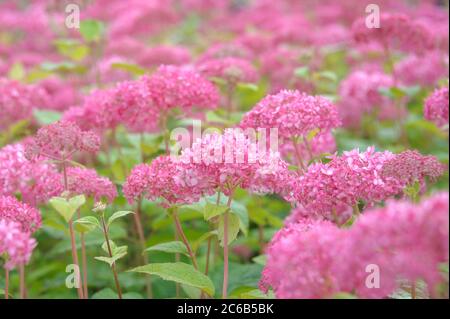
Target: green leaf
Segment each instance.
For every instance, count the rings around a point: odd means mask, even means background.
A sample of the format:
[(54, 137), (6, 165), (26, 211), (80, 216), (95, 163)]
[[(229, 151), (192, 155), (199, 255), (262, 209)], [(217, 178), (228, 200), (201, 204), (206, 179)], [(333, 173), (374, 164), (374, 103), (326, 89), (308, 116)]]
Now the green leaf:
[(229, 208), (226, 206), (222, 205), (218, 205), (208, 202), (207, 202), (204, 208), (203, 212), (205, 220), (209, 220), (214, 217), (221, 215), (228, 211)]
[[(113, 257), (107, 257), (103, 256), (95, 257), (96, 260), (102, 261), (109, 264), (110, 267), (118, 260), (124, 257), (127, 253), (127, 246), (121, 246), (117, 247), (111, 240), (110, 243)], [(104, 242), (101, 248), (109, 253), (106, 242)]]
[(309, 77), (309, 68), (307, 66), (303, 66), (303, 67), (296, 68), (294, 71), (294, 75), (297, 77), (305, 79)]
[(130, 214), (134, 214), (134, 212), (130, 211), (119, 211), (117, 212), (116, 212), (109, 218), (107, 223), (108, 227), (112, 224), (113, 221), (119, 218), (126, 216)]
[(63, 217), (66, 222), (69, 222), (75, 212), (70, 207), (69, 203), (65, 198), (59, 197), (54, 197), (49, 200), (50, 203), (57, 212)]
[(215, 230), (214, 230), (206, 233), (201, 236), (192, 244), (192, 248), (195, 253), (198, 249), (201, 243), (213, 236), (217, 236), (218, 232)]
[(264, 255), (259, 255), (252, 258), (252, 261), (257, 264), (265, 266), (264, 265), (266, 264), (267, 260), (267, 256), (263, 254)]
[(275, 295), (274, 295), (273, 291), (269, 290), (267, 294), (263, 293), (261, 290), (257, 289), (253, 289), (239, 294), (239, 298), (244, 299), (275, 299)]
[(185, 255), (188, 256), (188, 252), (186, 247), (183, 242), (179, 241), (170, 241), (172, 242), (167, 242), (154, 245), (146, 249), (146, 251), (157, 251), (169, 253), (180, 253)]
[(335, 299), (356, 299), (358, 298), (354, 295), (346, 292), (339, 292), (335, 294), (334, 294), (332, 298)]
[(118, 299), (118, 294), (111, 289), (112, 288), (105, 288), (97, 292), (92, 295), (91, 299)]
[(86, 42), (96, 42), (100, 40), (104, 32), (105, 27), (103, 23), (101, 21), (93, 20), (84, 20), (80, 22), (80, 30), (79, 28), (80, 33)]
[(254, 91), (255, 92), (257, 92), (259, 89), (257, 85), (253, 83), (248, 83), (240, 82), (236, 84), (238, 89)]
[(43, 110), (35, 109), (33, 112), (34, 117), (41, 126), (50, 124), (56, 122), (61, 119), (61, 113), (59, 112), (47, 110)]
[(227, 245), (228, 245), (233, 241), (235, 240), (239, 232), (240, 226), (240, 220), (238, 216), (233, 214), (229, 214), (225, 215), (222, 215), (219, 217), (218, 236), (220, 243), (220, 244), (223, 248), (224, 244), (224, 226), (225, 216), (227, 216), (228, 222), (228, 232), (227, 230), (228, 236)]
[(73, 60), (78, 62), (79, 61), (83, 60), (89, 53), (89, 47), (83, 44), (76, 40), (70, 39), (59, 39), (54, 42), (57, 49), (60, 54)]
[(314, 77), (317, 81), (318, 80), (324, 79), (332, 82), (337, 82), (338, 80), (337, 76), (334, 72), (330, 71), (323, 71), (315, 73), (314, 72)]
[(68, 73), (72, 72), (76, 73), (81, 74), (85, 73), (87, 70), (85, 66), (78, 64), (75, 63), (71, 61), (64, 61), (55, 63), (51, 62), (44, 62), (39, 66), (45, 71), (54, 73), (55, 72)]
[(86, 200), (84, 195), (78, 195), (69, 199), (69, 204), (71, 209), (75, 211), (80, 208), (84, 204)]
[(101, 230), (101, 226), (97, 218), (93, 216), (87, 216), (79, 219), (74, 222), (75, 229), (80, 232), (88, 232), (93, 230), (97, 228)]
[(113, 63), (111, 66), (111, 68), (116, 69), (123, 70), (128, 72), (134, 75), (139, 76), (144, 75), (146, 72), (146, 70), (138, 65), (134, 64), (126, 63)]
[(315, 138), (320, 131), (320, 130), (321, 129), (317, 128), (315, 129), (314, 129), (308, 132), (307, 136), (306, 137), (307, 141), (310, 142)]
[(24, 67), (22, 63), (18, 62), (15, 62), (11, 67), (8, 73), (8, 78), (9, 78), (13, 80), (17, 80), (19, 81), (25, 78), (26, 72)]
[(131, 272), (136, 272), (159, 276), (160, 277), (165, 280), (173, 281), (178, 283), (187, 285), (201, 289), (209, 295), (213, 297), (215, 289), (213, 284), (211, 280), (205, 275), (201, 272), (197, 270), (191, 265), (185, 263), (177, 262), (175, 263), (158, 263), (150, 264), (132, 269)]

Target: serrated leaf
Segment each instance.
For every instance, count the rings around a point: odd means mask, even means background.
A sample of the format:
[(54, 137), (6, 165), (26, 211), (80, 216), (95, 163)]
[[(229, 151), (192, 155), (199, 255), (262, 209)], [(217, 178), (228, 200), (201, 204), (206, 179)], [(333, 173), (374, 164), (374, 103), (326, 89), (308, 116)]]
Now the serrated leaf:
[(113, 220), (114, 222), (115, 220), (128, 215), (130, 214), (134, 214), (134, 212), (130, 211), (120, 211), (116, 212), (109, 218), (107, 223), (108, 227), (112, 224)]
[(97, 228), (101, 229), (101, 226), (98, 220), (93, 216), (87, 216), (79, 219), (74, 222), (75, 229), (80, 232), (88, 232), (93, 230)]
[(221, 215), (228, 211), (229, 208), (226, 206), (222, 205), (218, 205), (208, 202), (207, 202), (204, 208), (203, 212), (205, 220), (209, 220), (214, 217)]
[(201, 289), (209, 295), (213, 297), (215, 289), (213, 284), (211, 280), (206, 275), (201, 272), (197, 270), (191, 265), (185, 263), (177, 262), (175, 263), (158, 263), (150, 264), (132, 269), (131, 272), (136, 272), (159, 276), (160, 277), (165, 280), (173, 281), (178, 283), (187, 285)]
[(60, 197), (54, 197), (49, 200), (49, 202), (58, 213), (63, 217), (66, 222), (69, 222), (72, 218), (75, 212), (76, 211), (71, 208), (71, 206), (67, 200), (67, 199)]
[(172, 242), (167, 242), (154, 245), (146, 249), (146, 251), (157, 251), (169, 253), (180, 253), (189, 256), (188, 253), (187, 249), (183, 242), (179, 241), (170, 241)]
[(225, 215), (222, 215), (219, 217), (218, 236), (220, 243), (220, 244), (223, 248), (224, 244), (224, 226), (225, 216), (227, 216), (227, 226), (228, 232), (227, 230), (228, 236), (227, 245), (228, 245), (233, 241), (235, 240), (239, 232), (240, 226), (240, 220), (238, 216), (233, 214), (229, 214)]

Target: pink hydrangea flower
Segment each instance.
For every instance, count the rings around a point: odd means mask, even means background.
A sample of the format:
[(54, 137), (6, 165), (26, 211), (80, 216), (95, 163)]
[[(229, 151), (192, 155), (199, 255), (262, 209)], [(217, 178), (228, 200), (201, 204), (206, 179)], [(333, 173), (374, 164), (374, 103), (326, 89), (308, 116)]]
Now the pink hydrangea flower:
[[(336, 272), (342, 291), (356, 291), (356, 295), (366, 298), (381, 298), (392, 292), (397, 285), (396, 279), (423, 280), (427, 283), (429, 292), (433, 295), (437, 283), (441, 282), (441, 276), (439, 270), (439, 264), (448, 261), (449, 247), (449, 220), (448, 213), (449, 203), (448, 193), (443, 192), (435, 195), (416, 205), (406, 201), (394, 202), (389, 202), (384, 208), (374, 209), (363, 214), (350, 229), (346, 242), (346, 247), (341, 256), (342, 262), (336, 265)], [(367, 273), (365, 267), (369, 264), (374, 264), (379, 267), (381, 278), (380, 289), (369, 289), (365, 284)]]
[(345, 126), (356, 127), (360, 126), (362, 118), (365, 114), (377, 114), (377, 118), (384, 119), (397, 118), (399, 113), (389, 98), (380, 94), (380, 89), (394, 87), (394, 82), (391, 76), (378, 71), (369, 72), (358, 70), (353, 72), (345, 79), (340, 83), (339, 94), (341, 99), (338, 105), (339, 114)]
[(99, 148), (100, 144), (100, 140), (97, 135), (90, 131), (83, 132), (76, 124), (68, 121), (58, 121), (58, 122), (42, 127), (33, 138), (25, 142), (25, 154), (27, 158), (32, 159), (40, 156), (60, 160), (64, 160), (70, 158), (76, 151), (96, 152)]
[(448, 87), (445, 87), (441, 89), (436, 89), (425, 101), (424, 113), (424, 117), (428, 120), (433, 122), (437, 125), (441, 127), (448, 125), (449, 121), (449, 91)]
[(348, 207), (356, 205), (360, 199), (368, 203), (378, 202), (402, 192), (402, 184), (394, 178), (383, 178), (382, 174), (383, 164), (390, 159), (394, 158), (394, 154), (387, 151), (383, 152), (376, 152), (372, 146), (361, 154), (358, 150), (353, 150), (349, 152), (344, 152), (342, 156), (333, 156), (330, 162), (325, 164), (321, 163), (316, 163), (309, 166), (304, 174), (294, 183), (293, 196), (294, 200), (304, 206), (307, 210), (328, 215), (337, 215), (341, 212), (346, 212)]
[(115, 186), (109, 179), (105, 177), (99, 176), (95, 170), (91, 169), (87, 169), (76, 167), (70, 167), (67, 169), (68, 187), (69, 191), (75, 194), (83, 194), (94, 198), (95, 201), (99, 201), (104, 198), (108, 200), (111, 204), (117, 196), (117, 190)]
[(184, 109), (189, 109), (194, 107), (205, 108), (213, 108), (217, 107), (219, 98), (219, 93), (213, 84), (194, 71), (186, 68), (171, 66), (161, 66), (151, 77), (143, 77), (142, 80), (149, 90), (152, 103), (161, 111), (165, 111), (176, 107), (180, 107)]
[(279, 136), (289, 138), (300, 136), (306, 136), (310, 131), (318, 129), (322, 131), (327, 131), (340, 125), (337, 109), (328, 99), (320, 96), (311, 96), (295, 91), (284, 90), (277, 94), (267, 96), (256, 105), (251, 111), (244, 115), (240, 125), (241, 127), (264, 128), (278, 128), (278, 132)]
[(245, 188), (258, 193), (277, 193), (281, 191), (284, 180), (289, 178), (287, 164), (281, 158), (279, 153), (258, 144), (257, 140), (240, 130), (232, 129), (226, 129), (223, 134), (214, 133), (212, 134), (207, 134), (193, 143), (191, 148), (183, 150), (181, 156), (178, 160), (183, 169), (199, 176), (195, 179), (200, 181), (212, 190), (219, 190), (228, 195), (231, 192), (237, 187)]
[(182, 65), (187, 64), (191, 61), (192, 57), (190, 52), (187, 48), (180, 46), (157, 46), (150, 48), (146, 48), (139, 56), (137, 60), (138, 64), (147, 67), (153, 67), (163, 65)]
[(229, 84), (234, 85), (238, 82), (257, 82), (257, 71), (250, 62), (244, 59), (237, 58), (233, 57), (225, 57), (227, 58), (215, 59), (210, 59), (206, 61), (199, 64), (198, 69), (200, 73), (209, 78), (220, 78), (224, 80)]
[(392, 158), (388, 160), (383, 164), (382, 173), (383, 177), (391, 178), (395, 179), (404, 185), (411, 185), (415, 182), (419, 182), (423, 186), (425, 186), (425, 179), (427, 178), (432, 182), (434, 182), (444, 173), (445, 167), (436, 157), (431, 155), (425, 156), (414, 150), (408, 150), (401, 153), (397, 154)]
[(203, 194), (203, 189), (197, 185), (196, 180), (190, 179), (190, 184), (180, 183), (177, 174), (180, 174), (180, 169), (170, 156), (160, 156), (152, 161), (151, 165), (145, 164), (141, 164), (135, 167), (132, 171), (123, 187), (123, 191), (129, 203), (133, 203), (137, 198), (142, 197), (152, 200), (163, 199), (163, 205), (167, 206), (175, 204), (181, 204), (190, 203), (198, 201)]
[(0, 220), (4, 220), (11, 221), (17, 223), (19, 227), (22, 232), (30, 233), (34, 233), (37, 229), (41, 227), (42, 221), (41, 214), (37, 209), (30, 206), (24, 203), (20, 202), (15, 198), (10, 196), (0, 196)]
[(365, 17), (359, 19), (354, 23), (352, 27), (354, 39), (358, 42), (365, 43), (373, 41), (380, 43), (383, 47), (403, 50), (407, 52), (412, 52), (421, 54), (434, 48), (436, 44), (431, 30), (424, 24), (413, 20), (406, 15), (399, 13), (383, 13), (380, 18), (380, 28), (368, 28), (366, 25)]
[(13, 123), (22, 120), (33, 120), (33, 110), (39, 108), (45, 107), (49, 98), (45, 91), (38, 86), (26, 85), (20, 83), (16, 81), (5, 79), (0, 79), (0, 129), (4, 129)]
[[(276, 234), (266, 250), (268, 259), (259, 285), (264, 292), (271, 286), (277, 298), (329, 298), (339, 292), (353, 293), (362, 298), (385, 298), (397, 288), (399, 279), (417, 280), (422, 279), (426, 282), (431, 293), (442, 278), (439, 271), (439, 265), (449, 259), (449, 240), (448, 193), (440, 193), (418, 204), (390, 201), (385, 207), (365, 212), (349, 229), (341, 229), (328, 222), (306, 219), (290, 223)], [(380, 272), (380, 288), (372, 289), (366, 286), (367, 266), (376, 265)]]
[(35, 241), (28, 232), (23, 232), (19, 224), (15, 222), (6, 220), (0, 218), (0, 255), (6, 254), (7, 258), (7, 262), (4, 265), (6, 269), (10, 270), (19, 265), (27, 264), (31, 256), (33, 250), (37, 245)]
[(62, 191), (63, 187), (62, 182), (62, 177), (58, 172), (54, 165), (40, 161), (30, 161), (25, 158), (25, 150), (22, 143), (12, 144), (6, 146), (0, 150), (0, 195), (8, 195), (13, 196), (17, 194), (21, 195), (23, 201), (34, 206), (41, 203), (48, 201), (51, 197), (59, 195)]
[(433, 51), (422, 56), (410, 55), (395, 65), (395, 73), (398, 78), (403, 84), (413, 86), (413, 85), (434, 86), (440, 78), (448, 77), (449, 74), (448, 69), (448, 57), (446, 58), (440, 51)]

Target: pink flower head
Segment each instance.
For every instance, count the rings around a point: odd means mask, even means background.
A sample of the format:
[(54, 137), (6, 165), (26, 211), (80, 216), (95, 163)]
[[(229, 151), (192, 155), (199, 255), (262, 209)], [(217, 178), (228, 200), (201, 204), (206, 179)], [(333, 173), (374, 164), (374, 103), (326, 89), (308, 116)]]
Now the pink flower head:
[(449, 91), (448, 87), (445, 87), (441, 89), (436, 89), (425, 101), (424, 113), (424, 117), (428, 120), (433, 122), (437, 125), (441, 127), (449, 124)]
[(339, 114), (345, 126), (357, 127), (361, 125), (363, 115), (368, 114), (375, 114), (382, 119), (398, 117), (397, 111), (391, 100), (380, 93), (380, 89), (393, 87), (394, 82), (391, 76), (378, 71), (370, 72), (358, 70), (352, 73), (345, 79), (341, 83), (339, 90), (339, 94), (341, 99), (338, 105)]
[(60, 160), (68, 159), (77, 151), (95, 152), (99, 149), (100, 143), (99, 137), (90, 131), (84, 132), (75, 124), (68, 121), (58, 121), (58, 122), (45, 126), (38, 130), (34, 138), (33, 138), (25, 142), (26, 157), (30, 159), (40, 156)]
[(444, 172), (445, 166), (439, 162), (439, 160), (433, 155), (425, 156), (414, 150), (407, 150), (394, 156), (383, 164), (382, 173), (383, 177), (391, 178), (395, 179), (405, 186), (411, 185), (415, 182), (419, 182), (423, 186), (425, 183), (425, 179), (427, 178), (432, 182), (436, 181)]
[(353, 150), (349, 152), (344, 152), (342, 156), (334, 156), (328, 164), (318, 163), (310, 165), (304, 175), (299, 177), (297, 183), (294, 187), (294, 199), (299, 203), (309, 210), (327, 215), (348, 211), (344, 208), (356, 205), (360, 199), (368, 203), (378, 202), (401, 192), (402, 188), (401, 184), (395, 179), (391, 178), (382, 178), (382, 172), (383, 164), (395, 156), (389, 152), (376, 152), (372, 146), (366, 152), (360, 153), (359, 150)]
[(33, 110), (39, 108), (46, 106), (48, 98), (48, 96), (44, 90), (38, 86), (26, 85), (20, 83), (16, 81), (5, 79), (0, 79), (0, 129), (4, 129), (13, 123), (22, 120), (33, 120)]
[(42, 221), (40, 212), (36, 209), (26, 204), (19, 201), (13, 197), (9, 196), (0, 196), (0, 220), (4, 220), (11, 221), (17, 223), (19, 227), (22, 232), (30, 233), (34, 233), (37, 229), (41, 227)]
[(399, 80), (406, 85), (411, 85), (434, 86), (440, 78), (448, 77), (449, 74), (448, 69), (448, 57), (446, 58), (440, 51), (433, 51), (421, 56), (411, 55), (400, 61), (399, 63), (395, 65), (395, 73)]
[(86, 97), (81, 107), (74, 107), (65, 112), (63, 117), (63, 121), (71, 122), (74, 123), (84, 131), (91, 130), (101, 132), (116, 127), (120, 122), (117, 112), (114, 108), (114, 89), (107, 89), (103, 90), (96, 90)]
[[(448, 193), (439, 193), (417, 204), (404, 201), (391, 201), (383, 208), (375, 209), (364, 213), (356, 222), (349, 231), (345, 245), (346, 249), (342, 251), (342, 261), (336, 265), (336, 272), (342, 291), (355, 291), (357, 295), (366, 298), (379, 298), (384, 297), (391, 293), (397, 285), (396, 279), (408, 279), (412, 281), (420, 279), (425, 280), (431, 294), (435, 291), (436, 284), (442, 280), (439, 271), (439, 264), (448, 261), (449, 247), (449, 240)], [(377, 265), (380, 271), (381, 279), (380, 289), (370, 289), (364, 284), (367, 277), (366, 267), (370, 264)]]
[(251, 52), (244, 46), (237, 43), (219, 43), (209, 47), (207, 51), (203, 53), (198, 62), (201, 64), (209, 60), (214, 60), (228, 58), (237, 58), (238, 60), (242, 59), (247, 60), (251, 60), (252, 56)]
[[(265, 292), (272, 286), (277, 298), (329, 298), (338, 292), (352, 293), (362, 298), (385, 298), (397, 288), (399, 279), (407, 279), (413, 281), (420, 279), (425, 280), (430, 292), (434, 292), (437, 284), (443, 280), (438, 270), (441, 263), (448, 261), (449, 251), (449, 234), (448, 193), (440, 193), (418, 204), (402, 201), (389, 201), (385, 207), (366, 212), (348, 229), (341, 229), (328, 222), (301, 218), (298, 222), (291, 222), (275, 235), (267, 249), (267, 261), (259, 287)], [(380, 285), (377, 290), (366, 286), (368, 271), (376, 267), (380, 273)]]
[(6, 269), (10, 270), (19, 265), (27, 264), (31, 256), (33, 250), (37, 245), (35, 240), (31, 237), (30, 233), (22, 231), (19, 223), (3, 219), (0, 218), (0, 255), (7, 254), (7, 261), (5, 264)]
[(25, 158), (25, 151), (23, 145), (19, 143), (6, 146), (0, 150), (0, 195), (8, 195), (13, 196), (17, 194), (21, 195), (23, 201), (34, 206), (47, 201), (52, 197), (60, 194), (63, 188), (62, 181), (62, 177), (58, 172), (54, 165), (40, 161), (30, 161)]
[(99, 201), (104, 198), (106, 198), (110, 204), (117, 196), (117, 191), (115, 186), (109, 179), (105, 177), (99, 176), (95, 170), (91, 169), (87, 169), (76, 167), (70, 167), (67, 169), (68, 187), (69, 191), (75, 194), (83, 194), (94, 198), (95, 201)]
[(143, 77), (142, 80), (149, 90), (151, 99), (155, 106), (162, 111), (177, 107), (188, 109), (195, 107), (204, 108), (214, 108), (218, 105), (219, 93), (213, 84), (194, 71), (189, 69), (180, 67), (162, 65), (151, 77)]
[(192, 177), (189, 184), (179, 182), (178, 174), (182, 172), (177, 165), (177, 163), (172, 160), (170, 156), (160, 156), (152, 161), (151, 165), (141, 164), (135, 167), (132, 171), (123, 187), (123, 191), (129, 203), (133, 203), (138, 198), (142, 196), (150, 200), (156, 200), (160, 198), (164, 200), (163, 205), (166, 206), (177, 204), (181, 204), (190, 203), (198, 201), (203, 194), (203, 189), (197, 185), (197, 181)]
[(300, 298), (317, 298), (330, 297), (338, 291), (333, 271), (333, 265), (340, 252), (340, 243), (343, 235), (336, 226), (328, 222), (319, 221), (311, 223), (306, 221), (306, 223), (295, 223), (288, 226), (277, 233), (266, 251), (268, 258), (259, 287), (266, 292), (271, 285), (277, 298), (285, 299)]
[(241, 122), (240, 126), (245, 128), (249, 127), (258, 128), (277, 128), (281, 137), (291, 138), (297, 136), (306, 136), (310, 131), (318, 129), (322, 131), (330, 130), (340, 125), (337, 109), (328, 99), (320, 96), (311, 96), (295, 91), (284, 90), (275, 95), (270, 95), (266, 97), (255, 106), (251, 111), (246, 114)]
[(268, 145), (261, 144), (252, 136), (239, 129), (226, 129), (223, 134), (214, 133), (205, 135), (200, 139), (194, 142), (191, 148), (183, 150), (181, 157), (177, 159), (182, 167), (186, 170), (198, 176), (196, 180), (201, 181), (204, 186), (212, 192), (216, 189), (228, 194), (238, 187), (245, 188), (258, 193), (277, 193), (281, 191), (283, 185), (282, 181), (289, 178), (288, 173), (287, 165), (281, 158), (279, 153), (265, 147)]
[(205, 77), (212, 78), (214, 77), (224, 79), (227, 83), (231, 84), (235, 84), (238, 82), (256, 82), (257, 78), (257, 71), (250, 62), (244, 59), (237, 58), (233, 57), (227, 57), (220, 59), (211, 59), (199, 64), (198, 69)]
[(178, 46), (156, 46), (158, 47), (147, 48), (140, 54), (137, 62), (141, 65), (147, 67), (151, 67), (163, 65), (182, 65), (186, 64), (190, 62), (192, 58), (190, 53), (188, 49), (184, 47)]
[(143, 81), (137, 80), (139, 81), (129, 81), (117, 83), (113, 93), (113, 111), (123, 124), (130, 130), (134, 132), (153, 132), (158, 130), (159, 123), (161, 115), (159, 109), (152, 103), (149, 90), (145, 85)]
[(368, 28), (366, 25), (366, 18), (364, 17), (357, 20), (353, 25), (353, 35), (356, 42), (363, 43), (374, 41), (380, 43), (383, 47), (403, 50), (407, 52), (423, 53), (434, 48), (436, 44), (432, 32), (425, 24), (414, 21), (404, 14), (394, 14), (386, 13), (381, 15), (380, 20), (380, 28)]

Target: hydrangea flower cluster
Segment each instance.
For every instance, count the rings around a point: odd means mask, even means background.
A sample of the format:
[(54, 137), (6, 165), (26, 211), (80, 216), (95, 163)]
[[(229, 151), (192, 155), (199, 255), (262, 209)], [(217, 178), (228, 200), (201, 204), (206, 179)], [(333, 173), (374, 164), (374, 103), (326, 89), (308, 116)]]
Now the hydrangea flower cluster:
[(69, 191), (75, 194), (83, 194), (92, 197), (97, 202), (105, 198), (107, 199), (110, 204), (117, 196), (117, 190), (115, 186), (108, 178), (104, 177), (98, 175), (96, 171), (92, 169), (88, 169), (77, 167), (70, 167), (67, 169), (68, 187), (68, 191)]
[(176, 162), (169, 156), (160, 156), (152, 161), (151, 165), (145, 164), (141, 164), (135, 167), (132, 171), (123, 187), (123, 192), (129, 203), (132, 203), (141, 196), (151, 200), (164, 199), (163, 205), (168, 206), (176, 204), (181, 204), (192, 203), (198, 201), (206, 189), (201, 186), (201, 180), (197, 180), (195, 176), (189, 179), (184, 179), (184, 183), (181, 183), (179, 173), (182, 173)]
[(24, 202), (32, 205), (36, 205), (45, 202), (52, 197), (58, 195), (62, 192), (62, 178), (54, 165), (48, 163), (37, 161), (39, 162), (30, 161), (25, 158), (25, 150), (23, 144), (19, 143), (8, 145), (0, 150), (0, 195), (8, 195), (13, 196), (20, 193)]
[(404, 14), (398, 13), (393, 14), (389, 13), (383, 13), (380, 18), (380, 28), (368, 28), (366, 25), (365, 17), (357, 20), (353, 25), (352, 30), (355, 41), (361, 43), (374, 42), (378, 43), (385, 48), (392, 48), (420, 54), (435, 48), (436, 44), (432, 31), (424, 24), (413, 20), (408, 16)]
[(42, 225), (42, 220), (40, 212), (36, 209), (24, 203), (19, 202), (18, 200), (13, 197), (9, 196), (0, 196), (0, 220), (5, 220), (12, 221), (18, 224), (21, 231), (27, 233), (33, 233)]
[(244, 59), (237, 58), (233, 57), (228, 57), (220, 59), (210, 59), (198, 65), (198, 69), (200, 73), (209, 78), (219, 78), (225, 80), (227, 84), (234, 85), (239, 82), (243, 82), (247, 83), (256, 82), (257, 78), (257, 72), (251, 63)]
[(398, 78), (403, 84), (413, 86), (413, 85), (434, 86), (440, 78), (448, 77), (448, 59), (445, 55), (438, 51), (431, 51), (422, 56), (414, 55), (410, 55), (395, 65), (395, 73)]
[(340, 125), (337, 109), (328, 99), (320, 96), (311, 96), (295, 91), (283, 90), (277, 94), (267, 96), (262, 100), (249, 112), (244, 117), (241, 122), (241, 127), (262, 128), (277, 128), (281, 137), (291, 138), (297, 136), (305, 136), (311, 131), (318, 129), (321, 131), (328, 131)]
[(16, 266), (28, 263), (33, 250), (37, 244), (35, 240), (31, 237), (30, 233), (24, 232), (20, 229), (20, 224), (10, 221), (4, 219), (0, 219), (0, 255), (6, 254), (7, 260), (4, 266), (8, 271), (16, 267)]
[(214, 108), (218, 105), (219, 96), (218, 92), (212, 83), (208, 81), (198, 73), (185, 67), (180, 67), (165, 65), (159, 67), (157, 71), (149, 77), (143, 77), (142, 81), (148, 88), (152, 102), (158, 109), (162, 111), (177, 107), (184, 109), (189, 109), (193, 107), (208, 108)]
[(386, 199), (401, 192), (403, 185), (394, 178), (383, 178), (382, 173), (383, 166), (388, 160), (392, 159), (396, 156), (389, 151), (381, 152), (376, 152), (374, 147), (370, 147), (364, 152), (360, 152), (356, 149), (351, 151), (345, 152), (340, 156), (334, 155), (329, 163), (316, 163), (309, 166), (306, 172), (295, 180), (293, 186), (293, 200), (297, 202), (307, 209), (313, 212), (322, 214), (327, 217), (337, 215), (347, 211), (349, 207), (357, 205), (360, 199), (368, 204), (381, 201)]
[(393, 79), (390, 75), (377, 71), (370, 72), (361, 70), (353, 71), (346, 79), (341, 82), (339, 90), (340, 101), (338, 104), (339, 115), (341, 116), (344, 126), (354, 127), (360, 125), (363, 115), (374, 114), (381, 119), (398, 118), (398, 112), (393, 103), (388, 97), (384, 96), (380, 93), (380, 89), (386, 89), (392, 87), (394, 83)]
[(425, 101), (424, 116), (427, 120), (435, 122), (438, 126), (442, 127), (443, 126), (448, 125), (449, 119), (449, 91), (448, 87), (443, 87), (445, 88), (435, 90), (433, 94), (428, 97)]
[(181, 163), (184, 170), (195, 172), (198, 176), (198, 180), (206, 181), (212, 189), (217, 189), (228, 195), (233, 192), (236, 187), (245, 188), (258, 193), (268, 193), (277, 192), (282, 189), (283, 181), (289, 178), (287, 163), (282, 160), (279, 153), (266, 148), (267, 145), (261, 145), (255, 138), (246, 134), (240, 130), (236, 129), (226, 129), (223, 134), (214, 133), (212, 134), (207, 134), (200, 139), (193, 142), (192, 147), (184, 150), (183, 151), (181, 157), (177, 160)]
[(436, 157), (431, 155), (425, 156), (414, 150), (408, 150), (401, 153), (397, 154), (392, 158), (388, 160), (383, 164), (382, 171), (382, 176), (386, 178), (392, 178), (398, 181), (404, 186), (411, 185), (415, 182), (418, 182), (425, 187), (425, 179), (428, 178), (430, 182), (434, 182), (444, 173), (445, 167), (442, 163), (440, 163)]
[(45, 91), (38, 86), (24, 85), (16, 81), (0, 78), (0, 129), (4, 129), (13, 123), (22, 120), (33, 120), (33, 110), (45, 106), (49, 98)]
[(29, 159), (33, 159), (41, 156), (42, 157), (59, 160), (65, 160), (71, 157), (75, 152), (79, 151), (94, 152), (98, 151), (100, 144), (100, 140), (97, 135), (90, 131), (84, 132), (76, 125), (68, 121), (59, 121), (57, 122), (40, 128), (34, 137), (25, 142), (25, 156)]
[[(393, 292), (398, 285), (398, 279), (418, 280), (423, 278), (432, 294), (440, 279), (439, 264), (448, 260), (448, 238), (449, 234), (448, 209), (448, 193), (440, 193), (416, 205), (409, 202), (389, 202), (386, 207), (365, 212), (350, 229), (340, 229), (328, 222), (320, 221), (308, 221), (291, 223), (275, 235), (267, 250), (268, 259), (260, 284), (263, 292), (272, 287), (277, 298), (328, 298), (340, 292), (353, 293), (362, 298), (383, 298)], [(377, 290), (366, 286), (367, 268), (374, 265), (379, 269), (381, 284)]]

